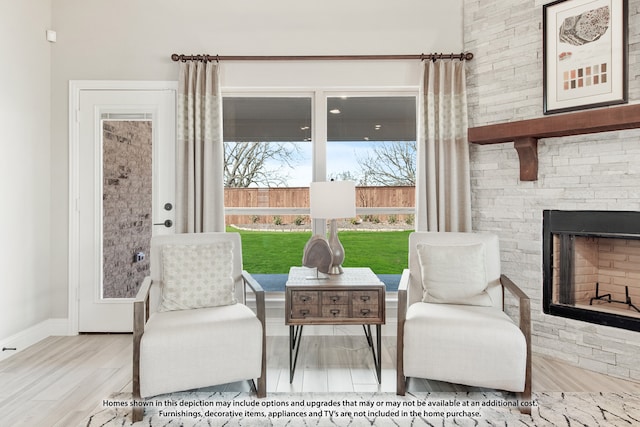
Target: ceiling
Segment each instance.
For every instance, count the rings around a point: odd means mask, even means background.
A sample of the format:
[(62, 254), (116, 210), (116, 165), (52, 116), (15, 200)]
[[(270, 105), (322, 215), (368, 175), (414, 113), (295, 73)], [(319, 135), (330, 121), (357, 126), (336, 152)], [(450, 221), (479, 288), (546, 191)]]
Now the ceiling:
[[(414, 96), (378, 97), (331, 97), (327, 99), (327, 137), (329, 141), (416, 141), (416, 100)], [(223, 102), (224, 140), (240, 142), (278, 142), (311, 140), (312, 132), (312, 99), (308, 97), (224, 97)]]

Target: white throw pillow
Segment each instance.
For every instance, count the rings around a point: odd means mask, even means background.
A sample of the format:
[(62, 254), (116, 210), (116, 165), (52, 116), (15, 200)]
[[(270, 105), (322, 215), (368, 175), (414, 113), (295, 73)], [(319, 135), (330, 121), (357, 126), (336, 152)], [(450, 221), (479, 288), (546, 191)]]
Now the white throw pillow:
[(228, 305), (236, 303), (234, 292), (234, 281), (232, 276), (233, 262), (232, 242), (225, 241), (212, 244), (200, 245), (165, 245), (162, 249), (163, 276), (162, 299), (159, 311), (168, 311)]
[(492, 306), (492, 300), (486, 291), (487, 283), (485, 265), (485, 253), (483, 244), (459, 245), (444, 246), (422, 243), (417, 245), (417, 249), (421, 268), (423, 291), (423, 302), (488, 306)]

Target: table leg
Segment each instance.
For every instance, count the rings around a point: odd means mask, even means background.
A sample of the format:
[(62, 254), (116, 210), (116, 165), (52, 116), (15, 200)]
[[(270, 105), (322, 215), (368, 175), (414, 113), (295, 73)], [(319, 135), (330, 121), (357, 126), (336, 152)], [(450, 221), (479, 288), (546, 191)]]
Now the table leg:
[(377, 343), (377, 356), (378, 354), (377, 363), (377, 375), (379, 384), (381, 384), (381, 325), (376, 325)]
[(364, 332), (371, 350), (378, 380), (379, 384), (381, 384), (381, 325), (376, 325), (376, 346), (374, 349), (373, 343), (373, 339), (371, 329), (371, 325), (363, 325)]
[(300, 346), (300, 342), (302, 334), (303, 325), (293, 326), (291, 324), (289, 336), (290, 335), (289, 357), (290, 373), (290, 382), (292, 384), (298, 357), (298, 354)]

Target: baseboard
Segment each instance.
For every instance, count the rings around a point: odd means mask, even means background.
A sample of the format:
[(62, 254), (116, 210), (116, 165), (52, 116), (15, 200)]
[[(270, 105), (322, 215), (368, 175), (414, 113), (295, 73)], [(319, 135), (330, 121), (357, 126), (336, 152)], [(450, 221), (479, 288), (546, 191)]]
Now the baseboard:
[(0, 346), (3, 350), (0, 353), (0, 361), (9, 357), (50, 336), (63, 336), (68, 335), (68, 320), (63, 318), (56, 319), (48, 319), (2, 340), (0, 340)]

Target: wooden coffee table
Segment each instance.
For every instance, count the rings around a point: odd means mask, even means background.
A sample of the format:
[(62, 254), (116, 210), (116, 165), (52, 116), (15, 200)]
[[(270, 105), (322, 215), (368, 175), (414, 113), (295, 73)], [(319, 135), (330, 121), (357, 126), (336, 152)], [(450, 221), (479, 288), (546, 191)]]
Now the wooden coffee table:
[[(304, 267), (291, 267), (286, 285), (285, 300), (285, 323), (290, 326), (290, 382), (293, 381), (298, 355), (303, 325), (363, 325), (364, 332), (371, 350), (379, 384), (381, 380), (381, 325), (385, 323), (385, 286), (370, 268), (344, 268), (344, 273), (339, 275), (317, 275), (316, 270)], [(376, 345), (374, 349), (371, 325), (376, 325)]]

